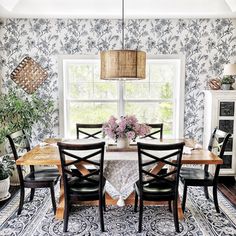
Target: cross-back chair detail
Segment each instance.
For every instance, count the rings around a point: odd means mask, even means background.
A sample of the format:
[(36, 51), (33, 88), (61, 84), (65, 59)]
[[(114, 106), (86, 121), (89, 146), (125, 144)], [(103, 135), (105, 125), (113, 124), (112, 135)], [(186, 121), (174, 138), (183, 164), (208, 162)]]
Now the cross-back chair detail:
[[(31, 150), (31, 147), (26, 134), (24, 131), (25, 130), (20, 130), (6, 136), (7, 137), (10, 144), (15, 161), (20, 157), (19, 155), (25, 152), (27, 152)], [(20, 182), (23, 183), (23, 173), (22, 166), (18, 165), (16, 166), (18, 173)], [(30, 168), (31, 171), (34, 171), (34, 166), (31, 165)]]
[[(84, 144), (72, 144), (68, 143), (58, 142), (62, 171), (62, 176), (64, 185), (65, 199), (64, 222), (64, 232), (66, 232), (68, 227), (69, 213), (69, 205), (74, 202), (79, 201), (95, 200), (99, 200), (99, 207), (100, 219), (101, 231), (104, 232), (103, 208), (105, 211), (105, 179), (103, 176), (104, 152), (105, 142), (92, 143)], [(80, 172), (80, 165), (85, 165), (87, 164), (92, 165), (96, 167), (90, 171), (86, 174)], [(72, 171), (75, 165), (78, 169), (77, 172)], [(92, 159), (96, 157), (96, 161)]]
[[(141, 232), (142, 228), (143, 202), (144, 200), (149, 201), (168, 201), (170, 206), (171, 201), (173, 201), (174, 215), (175, 227), (177, 232), (179, 232), (178, 213), (177, 209), (178, 191), (179, 175), (183, 150), (184, 142), (172, 144), (152, 144), (142, 143), (138, 142), (138, 152), (139, 174), (139, 181), (135, 185), (135, 203), (134, 210), (137, 211), (138, 197), (139, 199), (140, 210), (139, 215), (139, 232)], [(148, 171), (150, 169), (150, 165), (156, 165), (154, 164), (164, 167), (168, 166), (169, 167), (167, 171), (161, 171), (157, 173), (153, 173)]]
[(156, 124), (152, 123), (154, 124), (146, 124), (152, 128), (150, 133), (142, 137), (141, 138), (141, 139), (145, 138), (158, 139), (162, 139), (163, 137), (163, 123), (154, 123)]
[[(86, 139), (92, 138), (93, 139), (97, 139), (104, 138), (104, 134), (102, 130), (102, 128), (103, 124), (93, 124), (77, 123), (76, 125), (76, 129), (77, 139), (83, 138)], [(82, 135), (81, 134), (85, 135), (82, 137), (81, 137)]]

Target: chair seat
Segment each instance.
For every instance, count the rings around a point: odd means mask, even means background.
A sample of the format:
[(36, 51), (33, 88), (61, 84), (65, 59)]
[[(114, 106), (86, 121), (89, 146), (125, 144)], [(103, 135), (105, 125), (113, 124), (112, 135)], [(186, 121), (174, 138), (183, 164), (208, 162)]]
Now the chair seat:
[(24, 181), (27, 182), (56, 182), (58, 179), (60, 175), (58, 171), (59, 170), (53, 169), (49, 169), (45, 170), (37, 171), (32, 172), (25, 176)]
[[(98, 181), (97, 183), (88, 181), (89, 180), (82, 180), (78, 177), (74, 177), (69, 180), (68, 183), (69, 191), (68, 191), (70, 196), (73, 197), (73, 195), (78, 199), (85, 200), (83, 199), (91, 200), (96, 199), (97, 201), (99, 194), (99, 177), (100, 176), (96, 175), (89, 178)], [(106, 181), (104, 177), (103, 193), (105, 190), (104, 186)]]
[[(144, 200), (160, 200), (169, 196), (172, 199), (174, 196), (174, 186), (172, 186), (166, 182), (155, 182), (151, 183), (145, 184), (143, 186), (143, 196)], [(138, 180), (135, 184), (135, 189), (137, 192), (139, 196), (140, 194), (139, 188), (139, 184)]]
[(92, 186), (86, 185), (88, 186), (71, 186), (69, 192), (71, 194), (75, 193), (78, 194), (87, 194), (85, 193), (89, 194), (91, 193), (95, 194), (98, 194), (99, 188), (99, 186), (91, 185)]
[(184, 182), (188, 185), (197, 186), (202, 184), (203, 185), (212, 185), (213, 181), (213, 177), (214, 178), (212, 174), (208, 172), (206, 172), (202, 169), (194, 168), (181, 168), (180, 174), (180, 178), (182, 182)]
[[(83, 194), (90, 194), (92, 193), (94, 195), (98, 194), (99, 190), (99, 175), (95, 175), (90, 177), (90, 179), (91, 179), (98, 182), (91, 182), (88, 180), (82, 179), (82, 181), (79, 177), (75, 177), (71, 178), (68, 182), (69, 188), (70, 193)], [(104, 183), (103, 188), (104, 188), (106, 180), (104, 177)]]

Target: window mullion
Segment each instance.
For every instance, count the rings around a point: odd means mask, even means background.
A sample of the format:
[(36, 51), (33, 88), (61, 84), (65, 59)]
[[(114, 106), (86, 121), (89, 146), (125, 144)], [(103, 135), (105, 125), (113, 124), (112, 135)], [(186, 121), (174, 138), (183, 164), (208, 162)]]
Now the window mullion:
[(124, 102), (124, 81), (119, 81), (119, 93), (118, 108), (118, 112), (119, 116), (123, 116), (124, 114), (124, 105), (125, 107)]

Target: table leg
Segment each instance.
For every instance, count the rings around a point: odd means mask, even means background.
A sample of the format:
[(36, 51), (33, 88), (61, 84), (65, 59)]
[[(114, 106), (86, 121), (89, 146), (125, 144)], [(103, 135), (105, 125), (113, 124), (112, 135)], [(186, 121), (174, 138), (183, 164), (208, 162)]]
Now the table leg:
[[(60, 186), (60, 191), (59, 202), (57, 207), (56, 214), (55, 218), (58, 219), (63, 219), (64, 215), (65, 202), (64, 195), (64, 183), (62, 178), (61, 177)], [(62, 171), (61, 166), (58, 165), (57, 167), (58, 167), (59, 172), (61, 175), (62, 177)]]
[(180, 197), (178, 195), (178, 216), (179, 220), (183, 220), (184, 216), (184, 215), (181, 205)]

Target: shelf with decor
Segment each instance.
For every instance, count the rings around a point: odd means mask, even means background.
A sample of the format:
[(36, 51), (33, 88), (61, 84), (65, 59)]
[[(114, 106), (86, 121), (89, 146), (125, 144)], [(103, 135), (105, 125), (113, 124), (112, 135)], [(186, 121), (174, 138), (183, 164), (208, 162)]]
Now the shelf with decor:
[(224, 163), (221, 167), (220, 174), (222, 176), (236, 176), (236, 117), (236, 90), (204, 90), (204, 123), (203, 146), (207, 149), (212, 131), (216, 126), (223, 131), (231, 133), (231, 137), (226, 147), (225, 153), (223, 159)]

